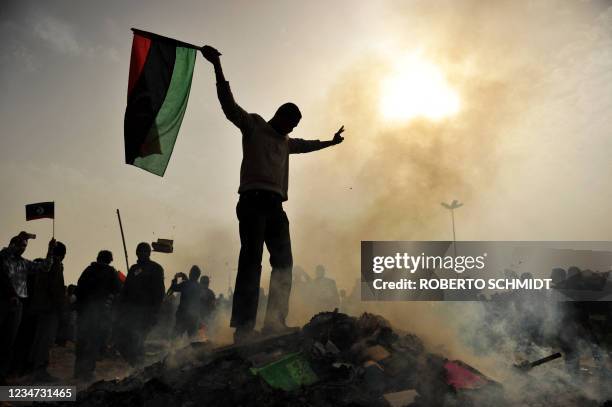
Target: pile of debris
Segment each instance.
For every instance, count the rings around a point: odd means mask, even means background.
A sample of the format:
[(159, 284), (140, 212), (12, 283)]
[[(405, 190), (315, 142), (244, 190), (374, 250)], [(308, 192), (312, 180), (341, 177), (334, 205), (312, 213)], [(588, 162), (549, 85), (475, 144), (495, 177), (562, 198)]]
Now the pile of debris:
[(319, 313), (299, 332), (244, 345), (213, 349), (211, 344), (195, 343), (121, 381), (104, 381), (96, 383), (78, 394), (78, 404), (91, 407), (112, 406), (143, 406), (152, 407), (174, 405), (187, 407), (208, 405), (225, 406), (436, 406), (506, 405), (502, 386), (463, 362), (450, 360), (428, 352), (419, 338), (410, 334), (397, 334), (383, 317), (366, 313), (357, 318), (336, 312)]

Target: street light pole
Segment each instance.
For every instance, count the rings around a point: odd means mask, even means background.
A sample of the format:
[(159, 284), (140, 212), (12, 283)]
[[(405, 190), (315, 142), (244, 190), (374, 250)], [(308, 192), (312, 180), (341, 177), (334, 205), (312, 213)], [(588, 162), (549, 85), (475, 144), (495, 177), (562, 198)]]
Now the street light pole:
[(454, 210), (464, 205), (456, 200), (454, 200), (449, 204), (442, 202), (441, 205), (445, 208), (450, 210), (452, 223), (453, 239), (453, 244), (455, 258), (457, 256), (456, 243), (455, 223), (454, 216)]

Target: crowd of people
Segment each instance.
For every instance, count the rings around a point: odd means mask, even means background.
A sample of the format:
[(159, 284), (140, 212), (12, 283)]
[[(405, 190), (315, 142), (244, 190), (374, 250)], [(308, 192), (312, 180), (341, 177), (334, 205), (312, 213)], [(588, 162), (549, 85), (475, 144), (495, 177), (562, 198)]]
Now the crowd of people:
[(322, 310), (331, 311), (338, 309), (339, 311), (351, 314), (355, 313), (356, 308), (360, 302), (360, 280), (358, 280), (348, 296), (345, 289), (338, 290), (336, 281), (326, 275), (326, 271), (324, 265), (318, 265), (315, 269), (315, 277), (313, 278), (300, 266), (293, 267), (293, 277), (291, 303), (291, 310), (299, 310), (307, 315), (311, 315)]
[[(53, 345), (63, 346), (73, 341), (75, 358), (73, 374), (75, 379), (87, 382), (95, 377), (96, 361), (105, 356), (119, 356), (135, 368), (145, 364), (145, 340), (157, 338), (172, 342), (187, 339), (191, 341), (207, 339), (231, 315), (234, 297), (232, 291), (217, 296), (210, 288), (210, 278), (195, 264), (188, 273), (176, 273), (166, 291), (163, 267), (151, 259), (151, 246), (147, 243), (139, 243), (136, 248), (137, 262), (130, 267), (126, 276), (113, 267), (113, 253), (108, 250), (101, 250), (95, 259), (81, 272), (77, 284), (65, 286), (63, 264), (66, 253), (66, 245), (53, 239), (49, 242), (47, 256), (32, 261), (23, 257), (32, 235), (22, 232), (10, 240), (9, 245), (0, 252), (0, 386), (9, 376), (20, 377), (31, 375), (31, 380), (42, 383), (59, 381), (48, 372), (50, 351)], [(293, 310), (312, 315), (322, 310), (350, 312), (359, 302), (359, 283), (348, 296), (345, 290), (338, 290), (335, 280), (327, 277), (324, 266), (318, 265), (312, 277), (299, 266), (294, 267), (291, 300)], [(258, 298), (257, 326), (262, 326), (269, 297), (260, 286)]]
[(149, 243), (139, 243), (136, 250), (137, 261), (124, 276), (112, 266), (113, 256), (109, 250), (101, 250), (96, 258), (81, 274), (76, 285), (64, 286), (63, 261), (66, 255), (66, 245), (53, 239), (49, 243), (46, 257), (31, 261), (22, 257), (33, 235), (22, 232), (10, 240), (9, 245), (0, 251), (0, 385), (6, 383), (9, 375), (17, 377), (29, 374), (35, 382), (53, 382), (58, 380), (48, 372), (50, 348), (55, 344), (64, 346), (69, 340), (75, 343), (74, 378), (88, 382), (94, 378), (96, 362), (103, 353), (116, 352), (135, 368), (144, 364), (146, 338), (158, 321), (166, 303), (175, 315), (175, 324), (169, 339), (175, 339), (185, 335), (191, 338), (211, 325), (217, 303), (224, 307), (226, 301), (222, 297), (218, 299), (209, 287), (210, 277), (202, 275), (198, 266), (193, 266), (188, 277), (183, 273), (176, 274), (168, 291), (165, 290), (163, 267), (150, 259), (151, 249)]
[[(163, 267), (151, 259), (151, 246), (147, 243), (139, 243), (136, 250), (137, 260), (125, 276), (112, 267), (113, 255), (109, 250), (101, 250), (94, 261), (81, 273), (76, 285), (65, 285), (63, 261), (66, 255), (66, 245), (51, 238), (45, 258), (30, 260), (22, 257), (33, 235), (22, 232), (10, 239), (8, 246), (0, 250), (0, 385), (5, 384), (8, 376), (20, 377), (31, 374), (32, 380), (40, 383), (59, 381), (48, 373), (50, 349), (55, 344), (61, 346), (72, 340), (75, 345), (74, 378), (87, 382), (93, 380), (97, 360), (102, 356), (111, 354), (121, 357), (133, 367), (145, 365), (145, 339), (157, 336), (165, 340), (206, 340), (220, 323), (227, 323), (234, 301), (233, 291), (217, 296), (210, 288), (210, 278), (195, 264), (188, 273), (176, 273), (166, 291)], [(482, 322), (489, 326), (500, 325), (500, 329), (491, 329), (480, 341), (483, 348), (495, 348), (503, 338), (495, 336), (494, 332), (504, 332), (506, 338), (513, 337), (518, 347), (527, 353), (534, 346), (556, 346), (563, 350), (569, 370), (576, 371), (579, 367), (580, 338), (588, 343), (596, 362), (602, 361), (602, 347), (610, 322), (610, 302), (560, 302), (527, 293), (509, 293), (509, 301), (484, 301), (486, 315)], [(323, 265), (315, 267), (314, 278), (299, 266), (293, 267), (290, 302), (295, 321), (300, 321), (323, 310), (355, 314), (360, 312), (360, 279), (356, 281), (350, 293), (338, 289), (335, 280), (327, 276)], [(571, 268), (553, 270), (551, 277), (556, 289), (580, 288), (584, 289), (607, 284), (607, 290), (612, 289), (609, 274)], [(260, 286), (258, 296), (257, 326), (264, 326), (269, 296)], [(526, 272), (520, 279), (531, 278)]]

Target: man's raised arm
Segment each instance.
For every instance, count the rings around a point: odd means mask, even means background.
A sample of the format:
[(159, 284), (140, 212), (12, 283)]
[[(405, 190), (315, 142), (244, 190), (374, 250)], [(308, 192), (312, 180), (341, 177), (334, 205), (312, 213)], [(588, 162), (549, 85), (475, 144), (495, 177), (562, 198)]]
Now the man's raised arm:
[(334, 134), (334, 137), (330, 140), (323, 141), (317, 140), (307, 140), (296, 138), (289, 138), (289, 154), (295, 154), (306, 153), (319, 150), (325, 148), (336, 145), (342, 142), (345, 138), (340, 135), (344, 132), (344, 125)]
[(248, 126), (250, 121), (250, 117), (248, 113), (238, 105), (235, 101), (230, 88), (229, 83), (224, 76), (220, 60), (220, 54), (215, 48), (208, 46), (204, 46), (200, 50), (205, 59), (213, 65), (215, 73), (218, 99), (219, 99), (222, 109), (227, 119), (231, 121), (233, 124), (242, 129)]
[(49, 241), (47, 254), (45, 259), (38, 261), (33, 261), (25, 259), (28, 263), (27, 272), (29, 274), (35, 274), (41, 272), (49, 272), (51, 269), (54, 261), (53, 252), (57, 241), (53, 238)]

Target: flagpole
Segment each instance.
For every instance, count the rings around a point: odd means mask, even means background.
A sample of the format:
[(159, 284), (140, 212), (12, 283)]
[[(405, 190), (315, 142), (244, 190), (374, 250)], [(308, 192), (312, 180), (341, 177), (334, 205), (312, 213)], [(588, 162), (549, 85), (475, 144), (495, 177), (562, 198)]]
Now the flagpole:
[(122, 223), (119, 209), (116, 210), (116, 211), (118, 218), (123, 245), (125, 258), (126, 264), (126, 276), (130, 268), (129, 267), (128, 254), (127, 252), (126, 245)]
[(203, 47), (181, 41), (168, 37), (142, 30), (134, 28), (130, 28), (134, 33), (152, 39), (164, 41), (168, 41), (175, 42), (179, 46), (199, 50)]

